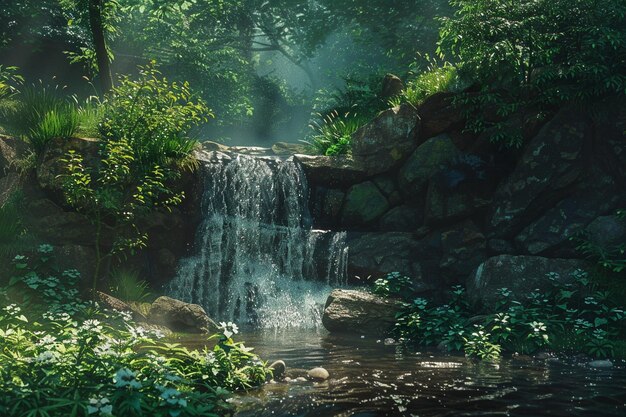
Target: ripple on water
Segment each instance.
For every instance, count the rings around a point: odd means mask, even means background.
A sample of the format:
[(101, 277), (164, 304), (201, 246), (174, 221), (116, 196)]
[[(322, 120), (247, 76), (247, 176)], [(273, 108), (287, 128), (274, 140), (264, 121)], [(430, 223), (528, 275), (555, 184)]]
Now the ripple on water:
[(284, 332), (248, 333), (240, 337), (266, 360), (284, 359), (288, 369), (305, 371), (320, 365), (329, 371), (330, 379), (322, 383), (294, 382), (270, 384), (246, 394), (236, 396), (233, 400), (237, 407), (237, 417), (325, 417), (329, 416), (346, 417), (413, 416), (428, 417), (468, 416), (624, 416), (626, 408), (626, 365), (618, 361), (612, 369), (591, 369), (583, 364), (565, 358), (558, 362), (521, 358), (504, 359), (497, 365), (473, 362), (461, 356), (432, 352), (408, 353), (395, 346), (388, 346), (366, 338), (328, 335), (325, 331), (310, 331), (293, 330)]

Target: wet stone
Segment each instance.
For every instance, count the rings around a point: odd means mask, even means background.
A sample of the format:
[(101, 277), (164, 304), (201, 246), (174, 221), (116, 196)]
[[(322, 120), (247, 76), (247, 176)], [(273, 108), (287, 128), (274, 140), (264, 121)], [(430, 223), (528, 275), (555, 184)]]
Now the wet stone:
[(330, 375), (329, 376), (329, 372), (325, 369), (321, 367), (317, 367), (310, 370), (307, 374), (310, 379), (318, 381), (322, 381), (328, 379)]

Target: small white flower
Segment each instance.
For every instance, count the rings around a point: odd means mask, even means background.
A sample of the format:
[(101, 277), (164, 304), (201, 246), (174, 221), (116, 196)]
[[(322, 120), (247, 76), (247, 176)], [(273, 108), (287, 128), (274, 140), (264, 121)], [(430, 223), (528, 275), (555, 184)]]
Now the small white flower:
[(46, 335), (42, 337), (39, 341), (36, 342), (36, 346), (41, 347), (45, 347), (52, 348), (56, 345), (57, 341), (55, 337), (46, 334)]
[(102, 330), (102, 326), (100, 322), (100, 321), (93, 319), (89, 320), (85, 320), (81, 326), (80, 325), (80, 330), (97, 333), (100, 333)]
[(21, 308), (15, 304), (11, 304), (7, 306), (2, 309), (7, 313), (12, 316), (14, 316), (20, 313), (21, 312)]
[(227, 322), (221, 322), (220, 325), (221, 330), (222, 328), (222, 332), (226, 338), (230, 338), (234, 335), (238, 333), (239, 330), (237, 325), (231, 322), (225, 323)]

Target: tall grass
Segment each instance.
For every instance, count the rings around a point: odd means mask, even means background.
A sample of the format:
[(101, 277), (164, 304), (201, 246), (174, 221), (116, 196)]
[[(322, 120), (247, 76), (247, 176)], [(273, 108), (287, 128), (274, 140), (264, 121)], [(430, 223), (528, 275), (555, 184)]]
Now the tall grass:
[(140, 278), (140, 274), (135, 270), (122, 268), (111, 270), (110, 277), (110, 290), (112, 295), (126, 302), (146, 302), (151, 296), (150, 289), (148, 283)]
[(355, 132), (367, 122), (365, 118), (353, 113), (347, 113), (341, 114), (336, 111), (333, 111), (326, 116), (319, 115), (321, 121), (313, 122), (310, 126), (314, 131), (310, 139), (303, 141), (309, 145), (313, 153), (329, 156), (349, 154), (351, 150), (351, 136)]
[(74, 136), (78, 129), (80, 120), (78, 107), (76, 103), (63, 97), (61, 89), (57, 86), (52, 88), (40, 82), (23, 88), (14, 98), (14, 104), (2, 112), (2, 124), (8, 133), (25, 138), (37, 153), (41, 153), (52, 139), (69, 137)]
[(404, 90), (400, 96), (395, 97), (390, 100), (390, 105), (395, 106), (407, 102), (415, 106), (419, 105), (428, 97), (436, 93), (453, 90), (459, 82), (456, 69), (453, 65), (446, 63), (440, 66), (433, 62), (427, 68), (427, 69), (408, 82)]

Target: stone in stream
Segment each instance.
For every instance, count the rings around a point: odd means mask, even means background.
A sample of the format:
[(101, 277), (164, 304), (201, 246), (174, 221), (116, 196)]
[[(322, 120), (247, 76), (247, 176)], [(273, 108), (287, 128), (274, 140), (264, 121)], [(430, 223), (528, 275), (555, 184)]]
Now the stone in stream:
[(149, 322), (156, 324), (163, 325), (175, 331), (193, 333), (215, 333), (219, 330), (214, 321), (210, 319), (203, 308), (196, 304), (191, 304), (165, 296), (161, 296), (153, 303), (148, 316)]
[(609, 360), (596, 360), (589, 362), (588, 365), (593, 368), (611, 368), (613, 367), (613, 363)]
[(275, 379), (282, 379), (285, 375), (286, 370), (286, 366), (285, 362), (281, 360), (278, 360), (274, 362), (268, 367), (272, 370), (274, 380)]
[(373, 335), (383, 335), (392, 329), (395, 324), (395, 315), (402, 309), (401, 301), (381, 297), (364, 291), (352, 290), (344, 290), (336, 289), (330, 295), (326, 304), (322, 319), (323, 326), (331, 332), (351, 333)]
[(321, 367), (317, 367), (308, 371), (307, 375), (310, 379), (318, 381), (323, 381), (328, 379), (330, 375), (329, 376), (329, 372), (325, 369)]

